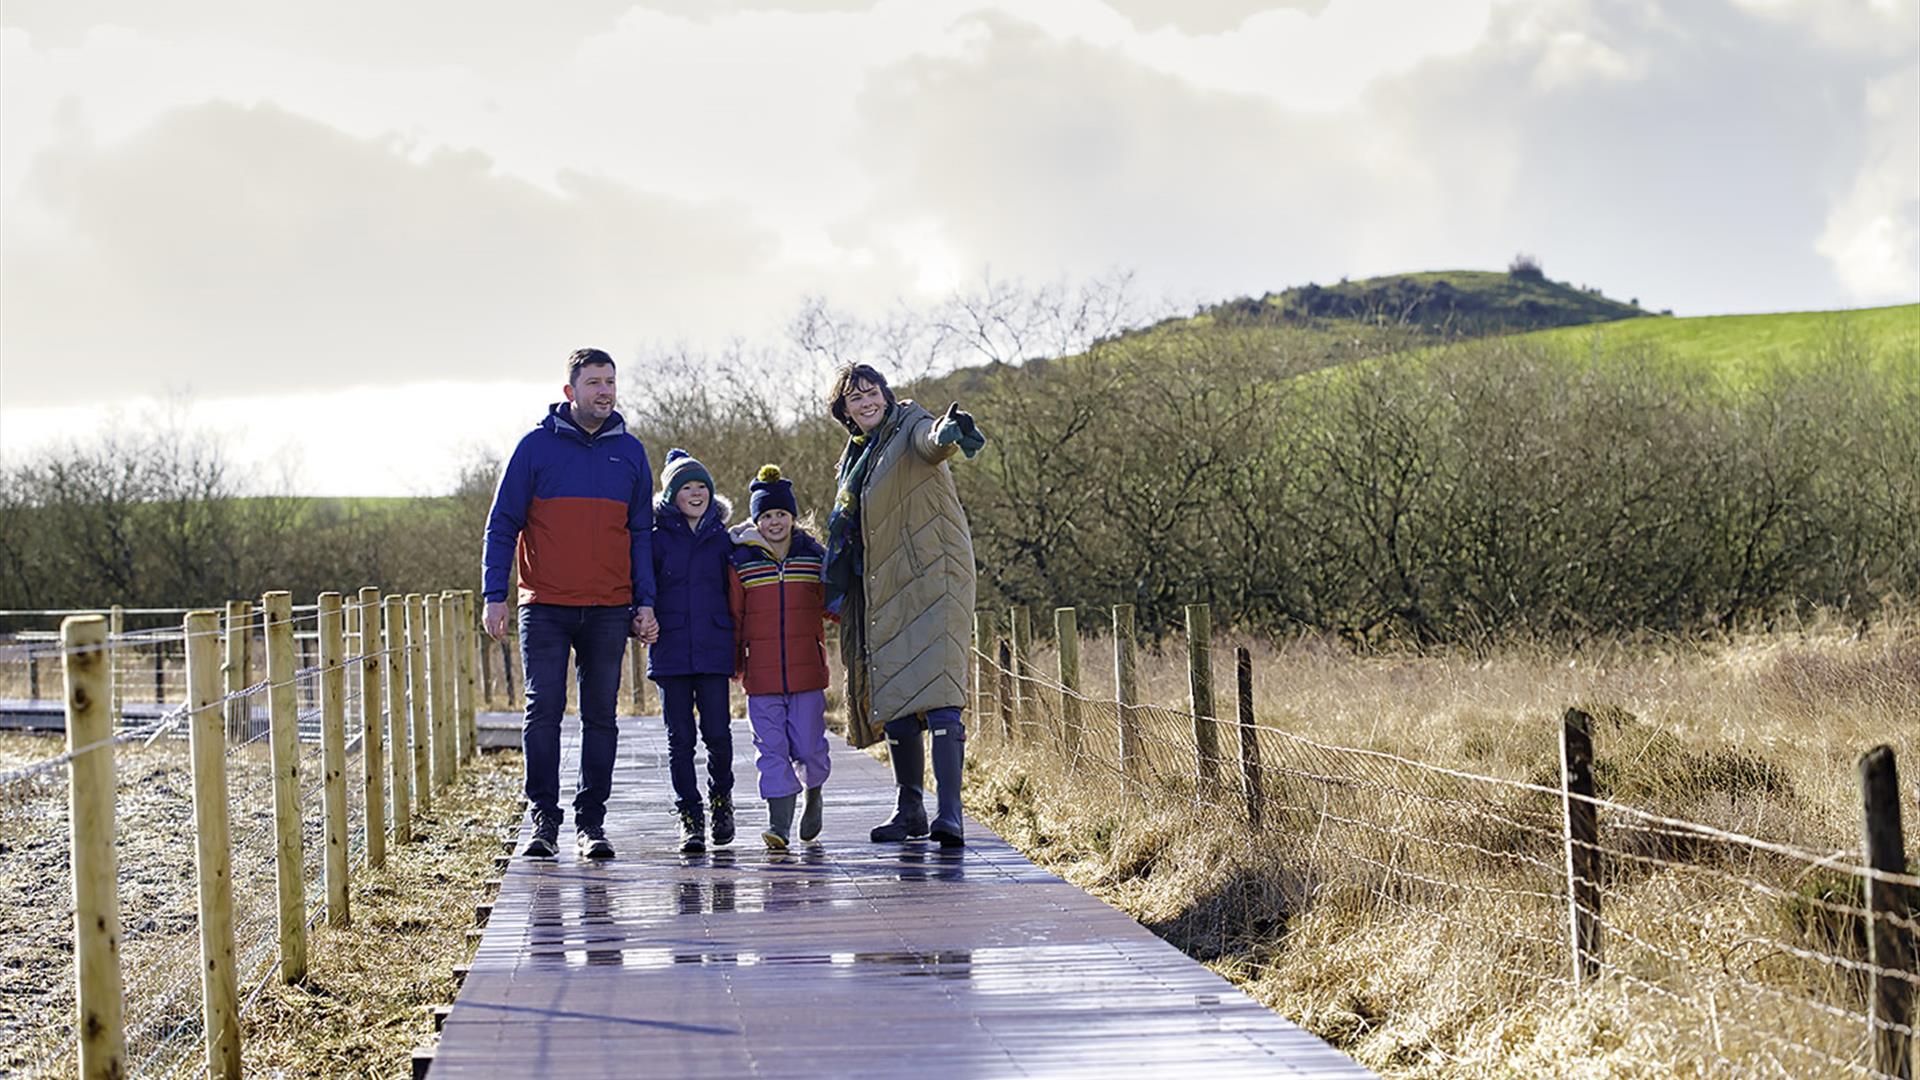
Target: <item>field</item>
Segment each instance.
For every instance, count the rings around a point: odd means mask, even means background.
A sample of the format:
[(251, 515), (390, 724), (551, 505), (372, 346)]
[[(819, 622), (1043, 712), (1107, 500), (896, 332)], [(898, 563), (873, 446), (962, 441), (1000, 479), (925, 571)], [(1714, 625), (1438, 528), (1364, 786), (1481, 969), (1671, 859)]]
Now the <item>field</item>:
[[(1266, 804), (1261, 828), (1246, 824), (1234, 732), (1222, 735), (1223, 787), (1195, 784), (1195, 741), (1186, 707), (1186, 658), (1178, 646), (1141, 655), (1141, 696), (1140, 747), (1131, 775), (1119, 768), (1108, 642), (1088, 640), (1081, 737), (1068, 736), (1050, 684), (1057, 660), (1040, 654), (1036, 727), (1007, 740), (991, 714), (977, 724), (968, 806), (1034, 858), (1124, 910), (1268, 1003), (1389, 1077), (1857, 1075), (1864, 1039), (1859, 960), (1857, 891), (1848, 877), (1795, 858), (1674, 824), (1691, 821), (1790, 849), (1856, 859), (1861, 825), (1855, 759), (1873, 744), (1890, 743), (1903, 767), (1906, 806), (1920, 787), (1920, 627), (1894, 620), (1869, 629), (1826, 623), (1695, 646), (1605, 646), (1570, 652), (1522, 649), (1491, 655), (1357, 655), (1306, 639), (1251, 644)], [(1601, 798), (1669, 821), (1603, 806), (1605, 969), (1596, 989), (1571, 986), (1558, 799), (1524, 785), (1558, 786), (1558, 717), (1572, 704), (1594, 713)], [(1232, 716), (1230, 642), (1216, 640), (1213, 667), (1220, 714)]]
[(1757, 387), (1784, 373), (1804, 372), (1830, 359), (1839, 350), (1855, 351), (1876, 365), (1884, 365), (1920, 379), (1920, 303), (1859, 310), (1632, 320), (1532, 332), (1519, 338), (1577, 352), (1650, 348), (1677, 365), (1715, 375), (1730, 389)]

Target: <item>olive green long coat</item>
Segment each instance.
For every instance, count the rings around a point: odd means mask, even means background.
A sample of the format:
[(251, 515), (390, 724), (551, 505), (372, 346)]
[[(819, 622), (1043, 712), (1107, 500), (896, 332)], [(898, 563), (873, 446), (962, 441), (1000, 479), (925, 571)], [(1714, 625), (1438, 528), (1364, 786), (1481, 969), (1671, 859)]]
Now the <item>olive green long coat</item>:
[(864, 563), (864, 594), (842, 611), (841, 651), (848, 675), (849, 741), (860, 747), (879, 741), (885, 722), (938, 708), (967, 706), (976, 575), (970, 530), (947, 463), (958, 447), (934, 443), (935, 417), (914, 402), (902, 399), (876, 433), (878, 455), (859, 494)]

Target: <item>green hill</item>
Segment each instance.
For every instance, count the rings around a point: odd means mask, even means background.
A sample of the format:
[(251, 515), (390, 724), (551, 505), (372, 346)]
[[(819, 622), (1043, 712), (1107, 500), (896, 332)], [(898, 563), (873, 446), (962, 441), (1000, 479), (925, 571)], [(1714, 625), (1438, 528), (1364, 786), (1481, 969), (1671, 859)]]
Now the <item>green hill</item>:
[(1400, 327), (1441, 338), (1466, 337), (1633, 319), (1651, 314), (1635, 304), (1613, 300), (1596, 291), (1549, 280), (1536, 271), (1506, 272), (1452, 270), (1389, 275), (1322, 286), (1311, 283), (1255, 298), (1242, 298), (1204, 308), (1190, 323), (1197, 326), (1206, 324), (1323, 327), (1333, 324)]
[(1803, 370), (1844, 355), (1862, 358), (1872, 365), (1914, 365), (1920, 357), (1920, 303), (1866, 309), (1658, 319), (1553, 329), (1527, 334), (1519, 338), (1586, 354), (1644, 349), (1655, 351), (1665, 362), (1714, 373), (1728, 387), (1754, 386), (1773, 374)]

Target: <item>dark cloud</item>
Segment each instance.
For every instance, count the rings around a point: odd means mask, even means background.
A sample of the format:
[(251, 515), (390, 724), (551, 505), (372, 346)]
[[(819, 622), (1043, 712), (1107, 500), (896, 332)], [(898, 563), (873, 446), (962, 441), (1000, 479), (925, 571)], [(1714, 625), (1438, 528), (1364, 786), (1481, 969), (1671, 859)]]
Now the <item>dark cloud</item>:
[(201, 396), (405, 379), (523, 377), (585, 340), (622, 352), (646, 340), (737, 325), (744, 331), (792, 301), (765, 273), (776, 244), (736, 207), (693, 204), (644, 195), (604, 180), (564, 175), (557, 194), (494, 173), (486, 155), (437, 151), (416, 161), (391, 140), (359, 140), (280, 110), (215, 104), (178, 110), (127, 142), (103, 148), (72, 141), (35, 162), (28, 191), (65, 229), (60, 243), (10, 241), (0, 252), (0, 323), (5, 329), (5, 396), (10, 406), (56, 401), (82, 372), (88, 393), (125, 394), (188, 383)]

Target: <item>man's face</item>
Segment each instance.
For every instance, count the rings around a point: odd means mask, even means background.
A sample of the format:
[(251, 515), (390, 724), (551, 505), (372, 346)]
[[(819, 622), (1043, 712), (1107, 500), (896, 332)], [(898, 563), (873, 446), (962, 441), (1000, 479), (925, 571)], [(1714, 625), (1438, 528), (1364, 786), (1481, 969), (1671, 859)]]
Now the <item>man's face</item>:
[(614, 366), (605, 364), (587, 364), (578, 369), (571, 384), (565, 387), (565, 395), (572, 404), (575, 416), (586, 423), (595, 425), (605, 422), (614, 410), (616, 397), (616, 374)]
[(703, 517), (710, 502), (710, 491), (705, 483), (698, 481), (689, 481), (678, 489), (674, 501), (676, 508), (691, 521)]
[(786, 540), (790, 534), (793, 524), (793, 516), (784, 509), (777, 508), (764, 511), (755, 523), (762, 537), (770, 543), (778, 544)]
[(869, 433), (878, 425), (885, 414), (886, 406), (885, 392), (881, 387), (868, 383), (860, 383), (849, 390), (844, 399), (846, 413), (851, 417), (862, 433)]

